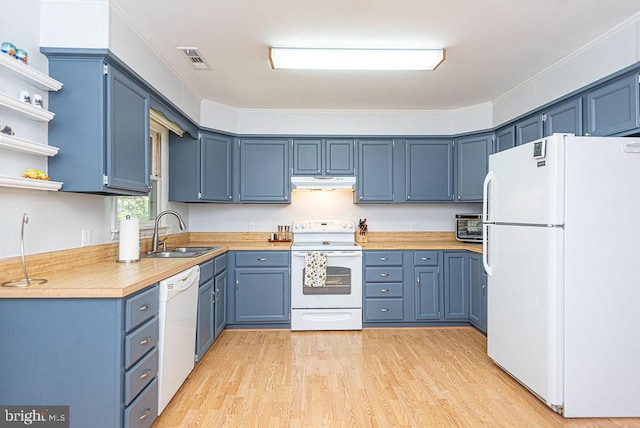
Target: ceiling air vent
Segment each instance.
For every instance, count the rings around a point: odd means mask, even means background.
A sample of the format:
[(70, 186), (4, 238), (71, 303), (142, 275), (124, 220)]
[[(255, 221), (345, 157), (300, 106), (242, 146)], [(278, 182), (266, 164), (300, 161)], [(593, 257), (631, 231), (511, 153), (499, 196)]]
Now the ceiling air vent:
[(210, 68), (208, 66), (198, 51), (198, 47), (178, 47), (178, 49), (183, 52), (190, 64), (195, 68), (199, 70), (205, 70)]

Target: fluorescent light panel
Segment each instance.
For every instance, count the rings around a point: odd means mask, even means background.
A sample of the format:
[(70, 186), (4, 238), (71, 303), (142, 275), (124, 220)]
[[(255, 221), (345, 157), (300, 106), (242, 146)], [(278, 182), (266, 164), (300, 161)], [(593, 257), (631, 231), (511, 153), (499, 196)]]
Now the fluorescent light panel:
[(295, 48), (281, 48), (271, 47), (269, 54), (271, 64), (273, 69), (304, 69), (327, 70), (434, 70), (445, 58), (445, 49), (317, 49)]

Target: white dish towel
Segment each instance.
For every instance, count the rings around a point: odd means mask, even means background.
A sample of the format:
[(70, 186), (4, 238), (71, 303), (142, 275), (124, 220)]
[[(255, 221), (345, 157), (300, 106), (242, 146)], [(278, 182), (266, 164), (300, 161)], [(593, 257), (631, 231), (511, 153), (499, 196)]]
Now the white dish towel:
[(316, 252), (308, 252), (305, 256), (305, 268), (304, 287), (326, 287), (327, 267), (327, 257), (326, 253)]

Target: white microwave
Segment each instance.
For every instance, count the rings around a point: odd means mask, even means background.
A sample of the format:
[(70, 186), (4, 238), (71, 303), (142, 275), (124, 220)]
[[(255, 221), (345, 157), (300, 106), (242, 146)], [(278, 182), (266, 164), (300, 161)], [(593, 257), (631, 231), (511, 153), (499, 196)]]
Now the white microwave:
[(457, 240), (467, 242), (482, 242), (483, 237), (482, 218), (482, 214), (457, 214), (455, 227), (456, 237)]

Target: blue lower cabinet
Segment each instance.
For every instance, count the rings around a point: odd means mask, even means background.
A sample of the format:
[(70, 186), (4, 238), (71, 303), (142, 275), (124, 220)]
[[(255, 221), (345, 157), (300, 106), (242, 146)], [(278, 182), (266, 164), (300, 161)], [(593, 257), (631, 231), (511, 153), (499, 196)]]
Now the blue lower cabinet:
[(469, 260), (469, 321), (482, 332), (486, 334), (487, 328), (487, 276), (483, 266), (481, 254), (469, 253)]
[(443, 280), (444, 284), (444, 320), (468, 320), (469, 316), (469, 290), (468, 253), (464, 251), (462, 252), (445, 252), (443, 257), (444, 263), (444, 276)]
[(196, 340), (196, 353), (195, 357), (196, 363), (200, 361), (206, 352), (211, 346), (226, 326), (226, 303), (227, 265), (227, 254), (223, 254), (201, 264), (201, 274), (199, 286)]
[(157, 417), (158, 390), (157, 385), (158, 287), (154, 285), (135, 295), (124, 299), (107, 298), (103, 299), (0, 299), (0, 365), (4, 368), (0, 381), (0, 404), (20, 406), (59, 405), (69, 406), (69, 427), (149, 427)]
[(414, 299), (415, 315), (415, 320), (440, 320), (441, 316), (440, 305), (440, 292), (439, 267), (421, 267), (415, 267), (415, 295)]
[(227, 290), (227, 324), (238, 326), (271, 326), (280, 325), (284, 327), (290, 323), (290, 251), (237, 251), (228, 253), (231, 279)]

